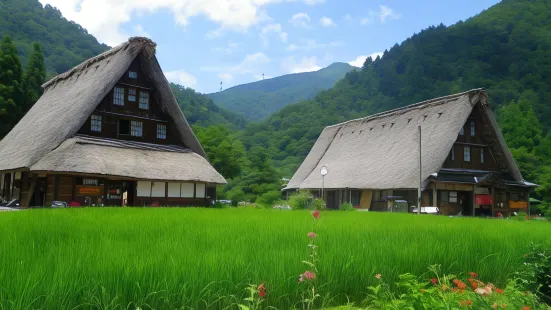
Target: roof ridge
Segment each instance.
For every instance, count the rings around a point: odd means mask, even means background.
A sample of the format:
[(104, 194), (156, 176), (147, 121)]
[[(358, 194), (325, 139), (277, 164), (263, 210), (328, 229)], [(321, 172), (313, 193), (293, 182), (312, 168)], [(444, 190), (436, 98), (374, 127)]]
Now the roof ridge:
[(74, 74), (88, 67), (93, 64), (102, 60), (116, 53), (132, 44), (141, 44), (152, 48), (152, 53), (155, 53), (156, 44), (150, 39), (146, 37), (131, 37), (125, 42), (96, 56), (93, 57), (86, 60), (74, 67), (69, 70), (54, 77), (43, 84), (42, 87), (45, 90), (52, 85), (57, 83), (58, 81), (66, 79), (70, 77)]
[(453, 98), (476, 92), (484, 91), (484, 88), (475, 88), (477, 89), (472, 89), (468, 91), (440, 97), (427, 100), (402, 107), (381, 112), (363, 117), (350, 120), (336, 124), (325, 127), (328, 128), (342, 126), (346, 124), (362, 120), (364, 121), (368, 121), (385, 116), (391, 115), (397, 112), (406, 111), (426, 105), (444, 100)]

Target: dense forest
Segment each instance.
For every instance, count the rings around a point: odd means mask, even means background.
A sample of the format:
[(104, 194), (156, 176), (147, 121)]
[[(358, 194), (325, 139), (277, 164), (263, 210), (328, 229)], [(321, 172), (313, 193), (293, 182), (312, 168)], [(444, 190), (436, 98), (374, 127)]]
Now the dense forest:
[(321, 131), (325, 126), (432, 98), (480, 87), (487, 88), (492, 106), (500, 121), (500, 125), (525, 178), (542, 185), (538, 190), (540, 197), (551, 199), (551, 139), (548, 133), (551, 126), (551, 38), (551, 2), (544, 0), (505, 0), (472, 18), (448, 27), (441, 25), (428, 28), (386, 51), (381, 58), (367, 59), (361, 71), (352, 71), (332, 89), (322, 92), (313, 99), (289, 106), (260, 123), (250, 124), (241, 135), (246, 148), (264, 147), (276, 166), (280, 176), (290, 178), (307, 154)]
[(330, 88), (348, 72), (352, 71), (355, 68), (345, 63), (334, 63), (329, 66), (314, 72), (309, 72), (290, 74), (233, 87), (220, 92), (214, 93), (207, 95), (217, 104), (243, 116), (248, 120), (257, 121), (263, 119), (289, 105), (305, 100), (313, 98), (319, 92)]

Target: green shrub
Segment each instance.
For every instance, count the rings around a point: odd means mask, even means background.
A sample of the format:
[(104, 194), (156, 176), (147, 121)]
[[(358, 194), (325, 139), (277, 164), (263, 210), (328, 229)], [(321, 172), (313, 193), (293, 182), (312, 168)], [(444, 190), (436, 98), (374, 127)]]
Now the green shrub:
[(524, 256), (524, 265), (520, 272), (517, 274), (518, 278), (518, 283), (526, 289), (537, 293), (540, 298), (546, 303), (551, 304), (551, 250), (532, 244), (531, 251)]
[(265, 206), (271, 206), (277, 201), (281, 199), (281, 192), (279, 191), (270, 191), (265, 193), (256, 199), (256, 203)]
[(311, 209), (316, 210), (321, 210), (326, 209), (326, 205), (323, 199), (317, 198), (316, 198), (311, 205)]
[(312, 196), (308, 191), (299, 191), (299, 192), (292, 194), (289, 198), (289, 204), (293, 210), (300, 210), (307, 209), (309, 206), (313, 197)]
[(340, 206), (340, 210), (343, 211), (351, 211), (355, 210), (352, 204), (347, 202), (348, 203), (344, 203)]

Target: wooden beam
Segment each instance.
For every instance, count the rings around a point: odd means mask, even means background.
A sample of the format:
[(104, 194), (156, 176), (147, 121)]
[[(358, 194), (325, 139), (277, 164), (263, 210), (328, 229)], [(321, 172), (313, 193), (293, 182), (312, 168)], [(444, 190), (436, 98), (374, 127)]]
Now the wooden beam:
[(29, 187), (28, 189), (24, 194), (21, 201), (20, 206), (23, 208), (29, 208), (30, 200), (34, 193), (37, 181), (37, 176), (36, 174), (32, 174), (31, 178), (31, 182)]

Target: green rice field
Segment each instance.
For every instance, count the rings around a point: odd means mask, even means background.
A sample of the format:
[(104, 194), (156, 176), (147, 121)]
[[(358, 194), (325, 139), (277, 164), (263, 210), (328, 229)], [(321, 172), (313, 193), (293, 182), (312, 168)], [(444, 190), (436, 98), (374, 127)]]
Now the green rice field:
[(298, 275), (307, 269), (302, 261), (307, 259), (308, 232), (314, 230), (318, 236), (320, 264), (316, 285), (325, 305), (337, 305), (364, 300), (368, 285), (376, 284), (375, 274), (380, 273), (384, 279), (391, 280), (399, 274), (407, 272), (429, 278), (427, 266), (440, 263), (443, 272), (464, 273), (472, 271), (480, 274), (482, 280), (502, 284), (519, 266), (531, 242), (543, 244), (551, 242), (551, 223), (531, 221), (494, 220), (364, 212), (323, 212), (314, 229), (310, 212), (248, 209), (99, 208), (82, 209), (33, 210), (0, 213), (0, 309), (151, 309), (235, 309), (245, 296), (247, 285), (265, 283), (267, 293), (264, 305), (286, 310), (298, 304), (303, 283), (297, 283)]

